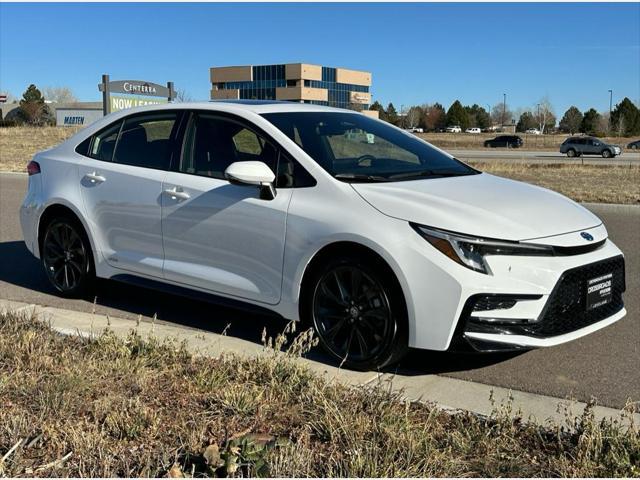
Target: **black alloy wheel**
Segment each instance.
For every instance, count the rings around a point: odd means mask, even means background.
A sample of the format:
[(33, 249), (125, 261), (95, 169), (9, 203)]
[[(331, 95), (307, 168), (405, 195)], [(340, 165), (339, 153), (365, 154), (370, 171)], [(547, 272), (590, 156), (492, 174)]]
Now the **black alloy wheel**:
[(44, 267), (50, 282), (59, 293), (64, 296), (77, 296), (85, 292), (93, 277), (93, 265), (90, 247), (83, 230), (79, 226), (75, 220), (64, 217), (52, 220), (47, 227), (42, 242), (42, 249), (41, 256)]
[(334, 358), (350, 368), (365, 370), (381, 368), (399, 358), (405, 351), (407, 342), (404, 332), (403, 325), (405, 308), (399, 309), (398, 295), (388, 281), (383, 280), (384, 276), (374, 269), (357, 262), (343, 261), (332, 263), (323, 269), (322, 273), (317, 277), (311, 301), (311, 312), (314, 326), (321, 344)]

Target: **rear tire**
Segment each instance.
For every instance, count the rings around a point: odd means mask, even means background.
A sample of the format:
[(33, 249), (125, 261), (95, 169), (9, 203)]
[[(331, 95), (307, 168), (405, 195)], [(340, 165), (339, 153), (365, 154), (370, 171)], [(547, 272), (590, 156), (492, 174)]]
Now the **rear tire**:
[(610, 158), (612, 157), (612, 153), (607, 149), (604, 149), (601, 154), (603, 158)]
[(364, 255), (338, 256), (326, 262), (317, 269), (307, 287), (302, 318), (312, 324), (322, 348), (345, 367), (360, 370), (376, 370), (398, 361), (408, 350), (408, 337), (406, 304), (398, 283), (386, 270)]
[(576, 151), (573, 149), (569, 149), (567, 152), (567, 157), (572, 158), (576, 157)]
[(51, 219), (44, 228), (41, 245), (40, 254), (45, 272), (51, 284), (61, 296), (73, 298), (80, 297), (87, 293), (94, 283), (95, 277), (95, 271), (91, 247), (87, 235), (79, 221), (71, 215), (61, 215)]

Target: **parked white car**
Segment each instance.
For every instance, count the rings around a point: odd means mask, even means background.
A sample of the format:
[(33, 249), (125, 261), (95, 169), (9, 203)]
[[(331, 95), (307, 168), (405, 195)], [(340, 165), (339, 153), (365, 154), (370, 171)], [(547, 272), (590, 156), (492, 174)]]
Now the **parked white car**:
[(462, 131), (461, 127), (459, 126), (450, 126), (446, 128), (446, 132), (451, 133), (461, 133)]
[(424, 132), (423, 128), (419, 127), (414, 127), (407, 129), (412, 133), (424, 133)]
[(29, 187), (19, 213), (26, 246), (40, 260), (52, 286), (63, 296), (85, 295), (96, 276), (183, 294), (204, 294), (261, 307), (314, 327), (324, 349), (348, 366), (363, 369), (380, 368), (399, 359), (409, 347), (438, 350), (470, 348), (491, 351), (554, 346), (586, 335), (623, 318), (624, 259), (599, 218), (570, 199), (542, 188), (480, 172), (399, 128), (352, 111), (295, 103), (230, 101), (146, 106), (107, 115), (58, 146), (35, 155), (28, 167)]
[(531, 129), (527, 129), (525, 133), (527, 134), (534, 135), (541, 135), (541, 131), (535, 128), (529, 128)]
[(481, 129), (477, 127), (470, 127), (472, 128), (467, 128), (465, 131), (465, 133), (475, 134), (479, 134), (481, 133)]

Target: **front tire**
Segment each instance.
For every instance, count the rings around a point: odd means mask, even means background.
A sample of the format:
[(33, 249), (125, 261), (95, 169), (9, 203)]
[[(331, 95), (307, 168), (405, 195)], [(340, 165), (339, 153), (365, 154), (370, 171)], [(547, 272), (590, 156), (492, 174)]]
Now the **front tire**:
[(608, 149), (604, 149), (601, 154), (603, 158), (611, 158), (612, 154)]
[(82, 226), (74, 217), (65, 215), (51, 219), (45, 228), (41, 248), (41, 257), (45, 272), (51, 284), (62, 297), (79, 297), (86, 293), (94, 282), (95, 274), (90, 244)]
[(311, 293), (305, 316), (310, 319), (322, 347), (337, 361), (349, 368), (360, 370), (369, 370), (380, 369), (399, 360), (406, 352), (408, 344), (406, 305), (398, 284), (385, 270), (367, 258), (356, 256), (345, 256), (330, 260), (317, 270), (310, 285)]

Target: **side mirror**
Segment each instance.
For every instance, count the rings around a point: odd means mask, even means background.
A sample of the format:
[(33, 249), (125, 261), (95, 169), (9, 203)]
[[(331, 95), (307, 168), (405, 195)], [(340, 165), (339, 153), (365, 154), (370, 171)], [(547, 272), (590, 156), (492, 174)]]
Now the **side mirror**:
[(272, 200), (276, 195), (276, 191), (274, 185), (275, 175), (271, 169), (264, 163), (259, 161), (243, 161), (239, 162), (235, 162), (228, 166), (225, 172), (225, 176), (231, 183), (241, 185), (248, 185), (260, 187), (260, 198)]

